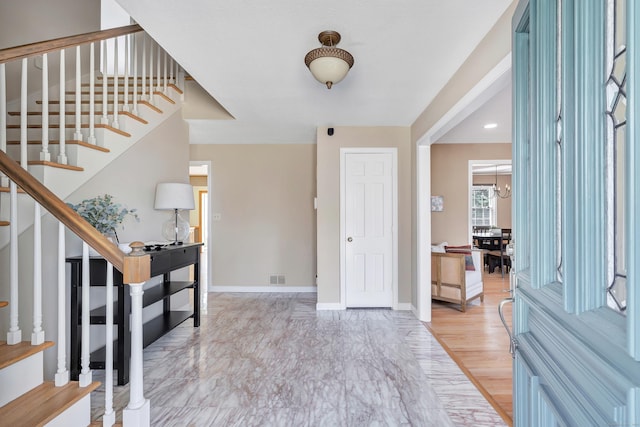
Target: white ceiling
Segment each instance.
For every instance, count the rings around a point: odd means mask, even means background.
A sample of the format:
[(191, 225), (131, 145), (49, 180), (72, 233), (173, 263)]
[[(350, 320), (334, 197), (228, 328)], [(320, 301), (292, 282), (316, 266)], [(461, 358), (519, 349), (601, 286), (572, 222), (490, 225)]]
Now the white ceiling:
[[(270, 2), (255, 0), (196, 0), (185, 2), (170, 0), (118, 0), (124, 9), (138, 22), (182, 65), (189, 74), (233, 116), (236, 120), (190, 120), (191, 143), (315, 143), (317, 126), (410, 126), (458, 68), (513, 0), (324, 0), (275, 0)], [(304, 63), (304, 54), (320, 45), (317, 39), (318, 32), (329, 29), (339, 31), (343, 38), (339, 46), (354, 55), (355, 64), (345, 79), (329, 90), (313, 78)], [(460, 138), (452, 128), (450, 138)]]
[[(450, 130), (436, 141), (438, 143), (510, 143), (512, 140), (511, 128), (512, 120), (511, 102), (512, 90), (510, 79), (506, 78), (506, 86), (490, 98), (476, 110), (472, 112), (457, 125)], [(484, 126), (491, 123), (497, 125), (495, 128), (485, 129)]]

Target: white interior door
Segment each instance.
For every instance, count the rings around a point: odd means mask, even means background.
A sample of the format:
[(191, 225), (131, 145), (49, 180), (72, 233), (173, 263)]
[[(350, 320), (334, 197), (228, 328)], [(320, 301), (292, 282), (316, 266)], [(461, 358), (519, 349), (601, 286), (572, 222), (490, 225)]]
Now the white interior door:
[(394, 296), (394, 152), (387, 150), (376, 152), (344, 152), (343, 184), (344, 222), (342, 235), (344, 248), (344, 284), (346, 307), (393, 307)]

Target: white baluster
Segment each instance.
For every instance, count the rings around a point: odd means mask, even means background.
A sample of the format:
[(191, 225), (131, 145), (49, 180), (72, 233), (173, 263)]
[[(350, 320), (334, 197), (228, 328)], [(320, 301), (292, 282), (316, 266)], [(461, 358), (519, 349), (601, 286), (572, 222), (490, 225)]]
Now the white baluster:
[(60, 80), (59, 103), (59, 153), (57, 157), (57, 162), (66, 165), (68, 161), (66, 154), (66, 98), (65, 94), (66, 88), (66, 78), (65, 74), (66, 68), (66, 62), (65, 51), (63, 48), (60, 52)]
[(81, 371), (79, 377), (79, 385), (84, 388), (92, 383), (92, 372), (90, 368), (90, 281), (89, 248), (87, 243), (83, 241), (82, 256), (82, 288), (81, 305), (82, 309), (81, 318)]
[(103, 62), (102, 65), (102, 110), (101, 124), (108, 125), (109, 122), (108, 117), (108, 110), (107, 81), (108, 77), (107, 60), (107, 42), (105, 39), (102, 43), (101, 53)]
[(150, 401), (144, 397), (143, 368), (142, 300), (143, 292), (143, 283), (129, 283), (131, 299), (131, 348), (130, 371), (130, 399), (128, 405), (123, 412), (123, 423), (124, 427), (135, 426), (150, 426)]
[(46, 53), (42, 55), (42, 110), (41, 121), (42, 131), (40, 159), (42, 161), (50, 161), (51, 157), (50, 153), (48, 149), (49, 143), (49, 98), (48, 93), (49, 89), (48, 78), (48, 56)]
[(66, 297), (65, 256), (66, 247), (65, 246), (65, 227), (62, 222), (58, 222), (58, 246), (57, 267), (58, 271), (57, 278), (57, 334), (57, 371), (55, 375), (55, 383), (56, 387), (63, 386), (69, 382), (69, 372), (66, 366)]
[(153, 86), (154, 82), (153, 81), (153, 48), (154, 44), (153, 40), (150, 40), (149, 47), (149, 98), (149, 102), (153, 105), (155, 105), (154, 101)]
[(142, 86), (141, 91), (141, 95), (140, 99), (143, 101), (146, 101), (146, 34), (143, 34), (142, 45), (142, 77), (141, 82)]
[(169, 78), (169, 80), (171, 84), (175, 84), (174, 75), (174, 60), (171, 56), (170, 58), (169, 73), (170, 73)]
[(7, 344), (12, 345), (19, 344), (22, 340), (22, 336), (18, 321), (19, 294), (18, 289), (18, 225), (17, 202), (17, 186), (12, 180), (10, 183), (10, 306), (10, 326), (7, 335)]
[(25, 169), (27, 169), (28, 162), (27, 155), (27, 146), (28, 142), (27, 137), (27, 110), (28, 88), (28, 62), (26, 58), (22, 60), (21, 90), (21, 105), (20, 128), (20, 165)]
[(114, 425), (116, 416), (113, 407), (113, 300), (113, 265), (107, 261), (106, 266), (106, 321), (105, 370), (105, 410), (103, 418), (103, 426), (109, 427)]
[(161, 50), (160, 45), (156, 43), (157, 45), (156, 66), (156, 91), (160, 92), (162, 90), (161, 83)]
[(137, 109), (138, 101), (138, 96), (137, 92), (138, 86), (138, 77), (137, 70), (138, 58), (137, 37), (135, 33), (133, 36), (133, 109), (132, 111), (134, 115), (138, 115), (138, 107)]
[(114, 59), (113, 82), (113, 117), (112, 126), (117, 129), (119, 129), (118, 111), (119, 93), (119, 59), (118, 57), (119, 41), (118, 37), (113, 39), (114, 45)]
[(125, 35), (125, 44), (124, 49), (125, 47), (124, 62), (124, 98), (123, 111), (128, 112), (129, 110), (129, 95), (128, 91), (129, 87), (129, 55), (130, 35)]
[(33, 231), (34, 235), (33, 268), (33, 329), (31, 340), (31, 345), (38, 345), (44, 343), (45, 336), (42, 327), (42, 243), (41, 220), (41, 208), (39, 203), (34, 202), (34, 220)]
[(81, 53), (80, 46), (76, 46), (76, 70), (75, 93), (75, 127), (74, 140), (80, 141), (84, 140), (81, 131), (81, 108), (82, 104), (81, 81)]
[(177, 67), (177, 74), (178, 86), (182, 93), (180, 96), (180, 100), (184, 101), (185, 85), (185, 78), (184, 71), (178, 64)]
[(175, 66), (176, 70), (175, 71), (175, 76), (176, 80), (175, 82), (176, 86), (183, 90), (183, 89), (180, 85), (179, 77), (180, 67), (176, 60)]
[[(7, 144), (7, 125), (6, 120), (7, 116), (6, 99), (6, 72), (5, 65), (3, 62), (0, 66), (0, 151), (6, 152)], [(0, 186), (4, 187), (8, 187), (9, 183), (8, 178), (4, 173), (0, 172)]]
[(166, 96), (167, 93), (168, 85), (167, 62), (167, 54), (166, 50), (163, 50), (164, 62), (164, 83), (163, 92)]
[(89, 76), (89, 133), (87, 141), (90, 144), (96, 145), (95, 126), (95, 67), (95, 42), (90, 43)]

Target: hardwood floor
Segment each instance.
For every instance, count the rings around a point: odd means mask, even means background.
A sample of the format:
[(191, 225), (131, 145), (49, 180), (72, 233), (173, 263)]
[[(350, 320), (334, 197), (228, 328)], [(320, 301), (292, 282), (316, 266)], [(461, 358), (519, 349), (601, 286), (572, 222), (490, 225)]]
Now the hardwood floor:
[[(444, 348), (508, 424), (513, 426), (512, 391), (512, 360), (509, 350), (509, 340), (498, 313), (498, 305), (503, 299), (508, 297), (509, 279), (507, 273), (503, 279), (498, 272), (490, 274), (485, 272), (483, 277), (485, 297), (484, 302), (476, 300), (469, 305), (465, 313), (459, 311), (459, 305), (434, 301), (432, 305), (432, 321), (425, 324)], [(508, 303), (505, 307), (505, 317), (510, 326), (512, 315), (512, 305)]]

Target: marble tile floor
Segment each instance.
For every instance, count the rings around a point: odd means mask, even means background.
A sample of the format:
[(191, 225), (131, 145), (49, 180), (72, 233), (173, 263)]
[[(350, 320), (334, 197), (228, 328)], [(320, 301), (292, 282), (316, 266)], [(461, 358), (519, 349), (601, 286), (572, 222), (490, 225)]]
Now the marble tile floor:
[[(190, 319), (144, 350), (145, 396), (151, 400), (151, 425), (156, 426), (355, 426), (505, 426), (503, 421), (437, 342), (411, 312), (376, 309), (357, 309), (342, 311), (315, 311), (316, 295), (301, 293), (209, 293), (207, 312), (202, 315), (200, 328), (194, 328)], [(114, 388), (114, 406), (119, 418), (129, 399), (128, 386)], [(100, 389), (92, 396), (93, 420), (99, 419), (104, 410), (104, 391)], [(103, 381), (104, 371), (94, 371), (94, 379)]]

